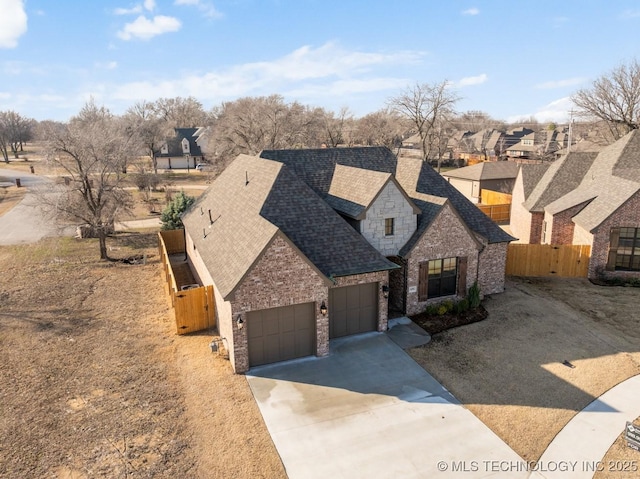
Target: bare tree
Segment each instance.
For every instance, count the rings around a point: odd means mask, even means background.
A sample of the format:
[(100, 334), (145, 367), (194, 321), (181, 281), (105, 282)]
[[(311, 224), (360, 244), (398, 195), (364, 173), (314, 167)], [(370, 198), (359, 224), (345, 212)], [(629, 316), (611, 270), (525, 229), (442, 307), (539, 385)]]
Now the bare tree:
[(0, 151), (2, 149), (4, 161), (8, 163), (8, 150), (10, 149), (15, 158), (18, 158), (19, 152), (23, 150), (23, 145), (32, 139), (33, 135), (34, 120), (27, 118), (12, 110), (0, 112)]
[(356, 143), (368, 146), (385, 146), (392, 151), (400, 146), (402, 141), (403, 136), (407, 129), (407, 124), (406, 120), (393, 110), (387, 108), (366, 115), (356, 121), (354, 136)]
[(46, 134), (47, 140), (49, 161), (65, 171), (67, 181), (59, 186), (54, 194), (41, 192), (39, 199), (41, 205), (62, 220), (70, 219), (86, 224), (94, 235), (98, 237), (101, 259), (108, 259), (106, 239), (112, 230), (116, 217), (130, 208), (130, 196), (123, 188), (123, 171), (129, 152), (131, 137), (122, 121), (112, 115), (105, 107), (98, 107), (91, 100), (82, 109), (79, 114), (71, 119), (68, 125), (51, 125)]
[(10, 142), (10, 131), (8, 115), (8, 111), (0, 111), (0, 150), (2, 153), (3, 159), (5, 163), (9, 163), (9, 158), (8, 153)]
[(597, 79), (593, 83), (591, 88), (579, 90), (571, 99), (579, 110), (578, 115), (591, 120), (595, 119), (604, 121), (612, 140), (617, 140), (632, 130), (640, 127), (640, 65), (636, 59), (627, 65), (623, 64)]
[(439, 170), (442, 159), (442, 143), (447, 144), (443, 137), (449, 129), (445, 125), (452, 120), (454, 113), (454, 108), (459, 98), (456, 93), (451, 90), (447, 81), (443, 81), (432, 85), (425, 83), (416, 85), (408, 88), (401, 94), (388, 100), (389, 107), (410, 121), (416, 132), (420, 137), (423, 157), (424, 161), (437, 158)]
[(265, 149), (277, 149), (310, 146), (309, 142), (315, 142), (322, 128), (323, 109), (310, 109), (297, 102), (287, 104), (281, 95), (272, 95), (267, 97), (246, 97), (230, 102), (225, 102), (214, 110), (213, 142), (215, 146), (218, 166), (223, 167), (230, 160), (241, 153), (254, 155)]
[(128, 109), (124, 117), (127, 127), (137, 143), (151, 159), (154, 173), (157, 174), (157, 160), (156, 156), (167, 139), (172, 133), (172, 128), (169, 123), (159, 114), (157, 106), (153, 103), (145, 101), (140, 101)]
[(461, 131), (465, 131), (478, 132), (484, 129), (495, 129), (502, 130), (506, 128), (506, 125), (502, 122), (491, 117), (488, 113), (477, 110), (469, 110), (455, 117), (452, 121), (455, 128)]
[(172, 128), (191, 128), (203, 126), (207, 120), (207, 116), (201, 103), (193, 97), (181, 98), (183, 97), (176, 97), (174, 98), (161, 98), (155, 101), (153, 105), (157, 116), (161, 118)]

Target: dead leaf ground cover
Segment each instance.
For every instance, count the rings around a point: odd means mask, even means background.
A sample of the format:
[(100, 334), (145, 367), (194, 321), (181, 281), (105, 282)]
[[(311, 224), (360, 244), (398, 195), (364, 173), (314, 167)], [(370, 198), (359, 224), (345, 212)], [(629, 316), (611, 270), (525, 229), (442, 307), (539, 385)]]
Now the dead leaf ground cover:
[[(8, 187), (4, 187), (0, 188), (0, 216), (1, 216), (9, 211), (23, 199), (26, 192), (26, 188), (21, 187), (19, 188), (15, 186)], [(2, 179), (0, 176), (0, 182)]]
[(112, 254), (122, 257), (146, 252), (150, 260), (144, 265), (99, 262), (95, 241), (53, 237), (32, 245), (0, 248), (0, 382), (0, 405), (0, 477), (90, 478), (95, 477), (203, 477), (285, 477), (281, 463), (243, 376), (232, 375), (228, 361), (211, 353), (207, 346), (212, 336), (175, 337), (172, 312), (162, 282), (154, 235), (126, 234), (111, 240)]
[[(515, 279), (508, 281), (506, 292), (486, 299), (483, 304), (490, 314), (487, 320), (436, 334), (430, 344), (409, 351), (413, 358), (440, 381), (467, 407), (526, 460), (536, 460), (564, 425), (595, 398), (625, 379), (640, 373), (640, 315), (637, 308), (640, 291), (636, 288), (600, 287), (583, 280), (542, 279), (525, 280)], [(563, 365), (568, 360), (575, 368)]]

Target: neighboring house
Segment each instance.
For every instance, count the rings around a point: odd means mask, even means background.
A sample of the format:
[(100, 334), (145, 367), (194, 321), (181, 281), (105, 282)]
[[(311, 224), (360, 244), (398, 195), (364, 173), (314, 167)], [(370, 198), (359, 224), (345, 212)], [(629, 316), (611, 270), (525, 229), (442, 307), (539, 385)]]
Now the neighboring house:
[(469, 287), (477, 280), (484, 295), (503, 291), (507, 245), (512, 239), (424, 162), (409, 158), (396, 158), (388, 149), (377, 147), (263, 151), (260, 158), (240, 154), (183, 217), (188, 258), (201, 284), (214, 284), (219, 331), (224, 340), (235, 372), (243, 372), (254, 366), (303, 356), (328, 354), (330, 339), (357, 333), (387, 330), (388, 307), (410, 314), (421, 311), (429, 302), (465, 296)]
[(182, 169), (193, 168), (204, 159), (203, 154), (197, 140), (200, 133), (205, 131), (201, 128), (175, 128), (175, 136), (162, 144), (160, 150), (155, 156), (156, 164), (158, 169)]
[(454, 151), (457, 158), (465, 161), (469, 166), (484, 161), (496, 161), (501, 153), (501, 144), (503, 143), (504, 133), (498, 130), (492, 129), (485, 129), (475, 133), (464, 135), (460, 140)]
[(640, 131), (635, 130), (597, 153), (572, 153), (550, 165), (523, 204), (524, 210), (536, 215), (531, 218), (530, 239), (534, 239), (537, 223), (541, 221), (539, 242), (550, 244), (586, 244), (591, 246), (591, 256), (588, 274), (590, 278), (601, 276), (629, 276), (640, 277)]
[(571, 153), (551, 163), (539, 165), (522, 165), (514, 186), (512, 201), (510, 230), (521, 242), (535, 244), (543, 243), (543, 224), (545, 207), (576, 188), (580, 183), (596, 157), (596, 153), (585, 153), (571, 152)]
[(448, 171), (441, 174), (445, 179), (468, 199), (474, 203), (480, 202), (482, 188), (483, 189), (511, 194), (512, 192), (518, 171), (518, 165), (512, 162), (504, 161), (498, 161), (496, 162), (484, 162), (469, 166)]

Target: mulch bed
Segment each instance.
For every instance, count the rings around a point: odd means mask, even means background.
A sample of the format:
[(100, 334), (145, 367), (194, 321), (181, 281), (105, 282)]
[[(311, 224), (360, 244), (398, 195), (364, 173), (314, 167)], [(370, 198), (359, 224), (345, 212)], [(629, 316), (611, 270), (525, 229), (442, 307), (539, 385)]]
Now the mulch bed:
[(488, 312), (481, 304), (478, 308), (458, 314), (451, 312), (441, 315), (436, 315), (425, 313), (420, 313), (410, 317), (411, 320), (430, 334), (436, 334), (446, 330), (465, 325), (481, 321), (488, 317)]

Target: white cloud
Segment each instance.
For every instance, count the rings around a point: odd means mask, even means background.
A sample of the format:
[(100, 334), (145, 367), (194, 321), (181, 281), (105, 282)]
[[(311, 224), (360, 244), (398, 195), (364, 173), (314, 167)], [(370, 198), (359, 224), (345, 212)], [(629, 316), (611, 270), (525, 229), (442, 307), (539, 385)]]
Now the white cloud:
[(474, 7), (475, 8), (470, 8), (466, 10), (462, 11), (462, 15), (473, 16), (477, 15), (481, 12), (480, 11), (479, 9)]
[(640, 17), (640, 9), (628, 9), (623, 12), (620, 16), (624, 19), (632, 19)]
[(134, 7), (128, 8), (117, 8), (114, 10), (114, 14), (117, 15), (126, 15), (137, 14), (142, 13), (142, 6), (140, 5), (135, 5)]
[(572, 78), (545, 82), (535, 85), (535, 89), (550, 89), (561, 88), (571, 86), (575, 86), (585, 82), (587, 79), (580, 77), (576, 77)]
[(143, 9), (149, 11), (153, 11), (156, 6), (156, 0), (144, 0), (143, 4), (136, 4), (129, 8), (117, 8), (114, 10), (114, 14), (119, 15), (126, 15), (139, 14), (143, 12)]
[(8, 49), (17, 47), (19, 38), (27, 32), (27, 15), (24, 8), (24, 0), (0, 0), (0, 12), (3, 12), (0, 16), (0, 49), (4, 48)]
[(548, 104), (542, 107), (532, 114), (515, 115), (508, 118), (507, 122), (512, 123), (516, 123), (519, 121), (533, 117), (538, 121), (542, 123), (549, 122), (563, 123), (569, 121), (570, 115), (570, 110), (574, 107), (570, 97), (563, 97)]
[(206, 1), (200, 0), (175, 0), (174, 4), (178, 6), (193, 6), (197, 7), (200, 12), (202, 12), (205, 17), (214, 18), (219, 18), (223, 16), (214, 6), (212, 3)]
[(183, 26), (177, 18), (160, 15), (155, 16), (150, 20), (141, 15), (132, 22), (125, 25), (124, 29), (117, 33), (118, 37), (124, 40), (130, 40), (133, 38), (138, 38), (143, 40), (147, 40), (155, 36), (166, 33), (178, 31)]
[(104, 62), (106, 63), (98, 62), (95, 65), (96, 67), (101, 69), (112, 70), (117, 68), (118, 64), (116, 61), (111, 61), (109, 62)]
[(485, 73), (475, 76), (467, 77), (463, 78), (457, 82), (457, 87), (462, 87), (482, 84), (486, 82), (488, 78), (487, 74), (483, 74)]
[(115, 98), (124, 100), (153, 99), (158, 97), (193, 96), (204, 99), (234, 98), (239, 96), (269, 94), (275, 91), (287, 91), (298, 96), (307, 96), (315, 92), (345, 95), (367, 91), (378, 91), (399, 88), (407, 84), (407, 80), (393, 77), (370, 77), (371, 72), (377, 69), (417, 63), (425, 53), (416, 51), (406, 51), (394, 53), (376, 53), (346, 50), (334, 43), (328, 43), (317, 48), (304, 46), (282, 57), (269, 62), (258, 62), (239, 65), (220, 71), (212, 71), (198, 76), (192, 75), (155, 82), (147, 81), (135, 82), (122, 85), (116, 89)]

